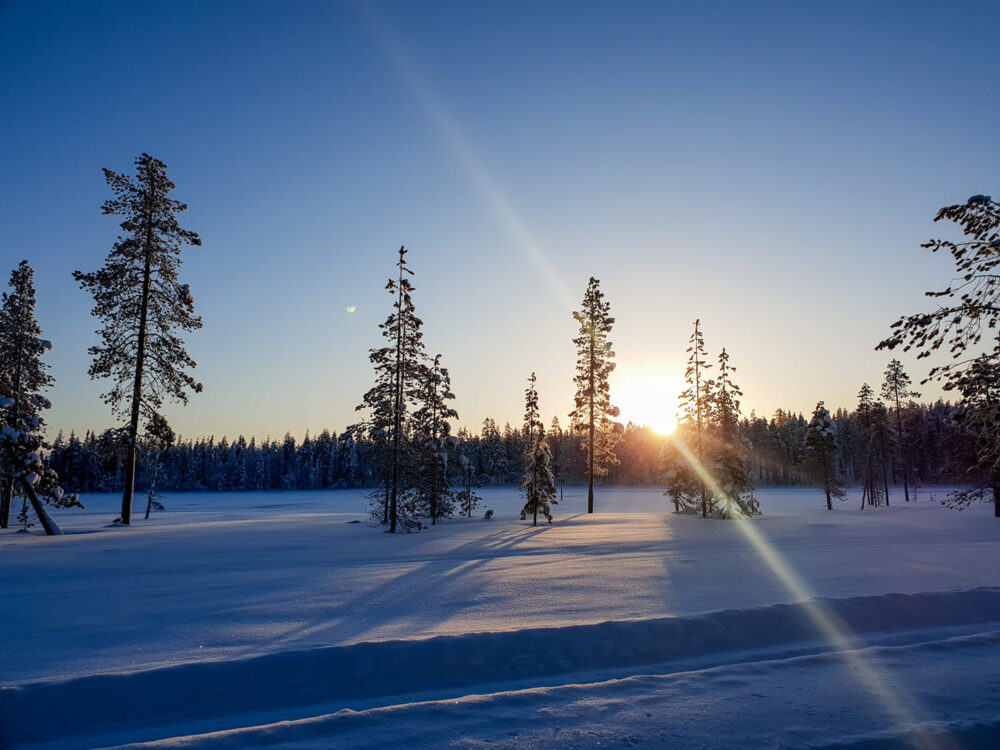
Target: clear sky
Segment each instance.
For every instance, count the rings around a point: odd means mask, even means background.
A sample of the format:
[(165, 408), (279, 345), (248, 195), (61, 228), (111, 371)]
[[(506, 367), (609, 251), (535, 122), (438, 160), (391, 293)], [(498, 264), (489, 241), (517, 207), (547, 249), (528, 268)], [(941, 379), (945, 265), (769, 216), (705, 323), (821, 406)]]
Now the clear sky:
[[(627, 418), (646, 422), (677, 394), (691, 322), (700, 316), (711, 355), (726, 345), (750, 411), (852, 405), (862, 380), (879, 384), (888, 356), (872, 351), (896, 316), (928, 307), (923, 291), (947, 285), (951, 263), (918, 245), (951, 229), (931, 223), (937, 209), (975, 193), (1000, 194), (1000, 81), (996, 66), (1000, 9), (998, 2), (398, 2), (0, 2), (0, 267), (4, 278), (23, 256), (36, 267), (40, 322), (53, 343), (50, 430), (110, 427), (112, 419), (86, 374), (96, 323), (70, 272), (99, 268), (117, 233), (116, 221), (99, 213), (108, 192), (100, 168), (128, 171), (143, 150), (163, 160), (189, 210), (181, 223), (201, 234), (204, 246), (187, 250), (181, 279), (191, 285), (205, 328), (187, 338), (205, 392), (166, 416), (182, 435), (284, 435), (345, 427), (370, 380), (368, 349), (381, 343), (376, 325), (390, 312), (384, 287), (400, 243), (408, 246), (427, 346), (450, 367), (461, 423), (477, 428), (484, 417), (520, 421), (526, 376), (535, 370), (545, 419), (571, 409), (575, 326), (571, 316), (591, 275), (599, 278), (615, 314), (616, 388)], [(914, 377), (925, 374), (927, 362), (904, 359)]]

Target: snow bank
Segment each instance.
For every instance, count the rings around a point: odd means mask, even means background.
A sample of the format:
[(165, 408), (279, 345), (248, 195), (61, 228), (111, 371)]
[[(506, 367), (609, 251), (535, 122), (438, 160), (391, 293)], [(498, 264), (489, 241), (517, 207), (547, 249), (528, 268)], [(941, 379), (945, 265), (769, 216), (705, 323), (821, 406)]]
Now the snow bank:
[(106, 731), (169, 725), (216, 717), (217, 730), (228, 726), (223, 717), (324, 704), (346, 705), (412, 693), (447, 691), (463, 696), (478, 686), (565, 682), (567, 676), (610, 671), (634, 674), (638, 667), (780, 647), (786, 655), (792, 646), (826, 648), (809, 612), (815, 606), (846, 632), (860, 636), (877, 632), (1000, 623), (1000, 588), (979, 588), (974, 590), (905, 595), (891, 594), (719, 611), (700, 616), (607, 622), (600, 624), (446, 636), (417, 640), (370, 643), (284, 652), (229, 661), (188, 663), (160, 669), (31, 683), (0, 689), (0, 739), (4, 745), (80, 737)]

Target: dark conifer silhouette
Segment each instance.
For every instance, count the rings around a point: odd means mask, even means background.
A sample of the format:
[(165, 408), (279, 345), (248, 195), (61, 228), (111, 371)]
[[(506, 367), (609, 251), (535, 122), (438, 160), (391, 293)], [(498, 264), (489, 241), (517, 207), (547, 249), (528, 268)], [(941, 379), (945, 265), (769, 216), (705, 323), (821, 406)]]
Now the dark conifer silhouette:
[(895, 411), (896, 428), (895, 433), (895, 446), (900, 456), (903, 467), (904, 500), (908, 503), (910, 499), (909, 494), (910, 467), (909, 450), (903, 430), (901, 400), (909, 398), (919, 397), (920, 393), (910, 390), (911, 381), (898, 359), (892, 359), (887, 367), (882, 385), (881, 394)]
[(594, 477), (605, 475), (607, 466), (617, 461), (613, 449), (617, 441), (616, 424), (610, 419), (619, 415), (618, 409), (611, 404), (608, 379), (615, 367), (613, 346), (607, 338), (615, 321), (610, 315), (610, 304), (605, 300), (597, 279), (590, 277), (580, 310), (573, 313), (574, 320), (580, 325), (578, 336), (572, 339), (577, 348), (578, 358), (574, 382), (576, 386), (575, 407), (570, 414), (573, 424), (582, 427), (586, 432), (584, 447), (587, 457), (588, 513), (594, 513)]
[(833, 462), (837, 445), (834, 425), (829, 412), (824, 406), (824, 402), (819, 401), (812, 415), (807, 436), (807, 446), (811, 452), (815, 481), (824, 491), (828, 511), (833, 509), (832, 498), (843, 500), (846, 494), (842, 486), (837, 480)]
[[(970, 478), (977, 480), (977, 486), (954, 495), (958, 506), (992, 495), (996, 517), (1000, 518), (1000, 408), (993, 397), (992, 384), (1000, 377), (1000, 204), (986, 195), (973, 195), (964, 203), (941, 208), (934, 220), (948, 219), (960, 226), (966, 239), (960, 242), (938, 239), (922, 244), (934, 252), (945, 249), (953, 256), (956, 277), (944, 290), (927, 292), (927, 296), (940, 300), (935, 310), (902, 317), (892, 324), (892, 334), (877, 345), (875, 349), (918, 349), (918, 358), (926, 358), (943, 346), (947, 349), (951, 361), (932, 367), (922, 383), (940, 379), (945, 390), (956, 390), (961, 394), (966, 411), (963, 420), (976, 440), (977, 466)], [(986, 352), (978, 351), (985, 344)]]
[(123, 235), (119, 236), (101, 269), (92, 273), (74, 272), (74, 278), (95, 298), (93, 313), (102, 323), (100, 344), (89, 349), (94, 358), (89, 371), (91, 378), (109, 378), (113, 384), (103, 398), (117, 415), (127, 418), (125, 479), (120, 523), (130, 524), (135, 478), (137, 441), (141, 422), (157, 414), (165, 398), (187, 404), (188, 391), (201, 392), (201, 385), (186, 371), (195, 366), (178, 332), (200, 329), (202, 320), (194, 314), (194, 302), (189, 286), (179, 282), (180, 253), (183, 245), (202, 245), (198, 234), (180, 227), (175, 216), (188, 207), (168, 196), (175, 186), (167, 177), (165, 164), (145, 153), (135, 160), (136, 177), (104, 170), (104, 175), (115, 196), (102, 205), (103, 214), (121, 216)]
[(14, 494), (26, 499), (18, 520), (27, 527), (28, 522), (27, 503), (30, 503), (47, 534), (61, 534), (58, 526), (45, 510), (42, 501), (61, 507), (81, 506), (75, 494), (64, 492), (55, 471), (44, 465), (42, 458), (46, 445), (43, 440), (44, 422), (42, 411), (52, 405), (43, 393), (53, 382), (41, 357), (52, 345), (40, 336), (42, 332), (35, 318), (36, 296), (32, 268), (25, 259), (12, 271), (9, 282), (10, 292), (3, 292), (0, 310), (0, 467), (2, 471), (2, 500), (0, 504), (0, 528), (7, 528)]

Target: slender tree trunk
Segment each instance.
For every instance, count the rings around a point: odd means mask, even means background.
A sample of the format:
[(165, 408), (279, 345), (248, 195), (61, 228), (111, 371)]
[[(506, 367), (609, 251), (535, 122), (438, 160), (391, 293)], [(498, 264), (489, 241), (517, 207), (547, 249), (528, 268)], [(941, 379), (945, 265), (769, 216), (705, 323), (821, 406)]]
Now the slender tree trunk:
[[(0, 528), (7, 528), (9, 523), (9, 517), (12, 505), (14, 490), (14, 474), (12, 470), (7, 471), (0, 498)], [(18, 333), (17, 340), (16, 363), (13, 384), (12, 382), (15, 403), (11, 406), (11, 412), (18, 420), (20, 409), (20, 396), (23, 350), (22, 335)]]
[(590, 341), (590, 362), (589, 385), (589, 440), (588, 463), (588, 513), (592, 514), (594, 510), (594, 468), (595, 464), (594, 455), (595, 451), (594, 396), (594, 371), (595, 367), (594, 352), (594, 338), (595, 334), (592, 329)]
[(13, 497), (13, 473), (8, 471), (4, 477), (2, 492), (2, 498), (0, 498), (0, 528), (8, 528), (9, 518)]
[(390, 496), (391, 472), (387, 469), (385, 476), (385, 496), (383, 506), (383, 517), (382, 524), (388, 524), (389, 518)]
[(889, 506), (889, 494), (888, 477), (886, 469), (885, 433), (884, 425), (880, 424), (879, 432), (880, 438), (880, 454), (882, 475), (885, 494), (885, 501), (887, 506)]
[(898, 388), (896, 388), (895, 393), (897, 424), (897, 434), (899, 442), (900, 452), (903, 464), (903, 473), (904, 497), (906, 502), (910, 502), (908, 487), (908, 480), (910, 471), (908, 457), (908, 452), (904, 442), (901, 424), (901, 412), (899, 398)]
[(140, 415), (147, 329), (148, 310), (151, 276), (152, 214), (151, 207), (147, 219), (147, 231), (142, 286), (135, 372), (134, 379), (131, 412), (126, 449), (126, 462), (120, 523), (130, 525), (133, 498), (136, 463), (136, 446)]
[(1000, 518), (1000, 484), (994, 484), (993, 489), (994, 513), (996, 518)]
[(49, 514), (35, 492), (34, 488), (23, 475), (20, 480), (24, 493), (30, 502), (42, 526), (45, 531), (46, 535), (63, 535), (59, 526)]
[(401, 246), (400, 255), (399, 285), (397, 300), (397, 323), (396, 384), (393, 445), (394, 452), (392, 484), (389, 513), (390, 533), (395, 533), (397, 524), (398, 510), (398, 491), (400, 460), (400, 442), (402, 398), (404, 385), (403, 360), (403, 342), (405, 334), (405, 327), (403, 323), (403, 273), (402, 269), (403, 251)]

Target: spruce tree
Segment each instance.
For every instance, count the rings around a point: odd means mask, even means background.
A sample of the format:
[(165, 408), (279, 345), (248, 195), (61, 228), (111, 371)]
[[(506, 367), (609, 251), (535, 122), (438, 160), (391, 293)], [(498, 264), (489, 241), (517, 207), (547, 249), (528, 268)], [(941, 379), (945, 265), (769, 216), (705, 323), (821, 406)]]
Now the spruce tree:
[(832, 497), (843, 500), (847, 494), (837, 479), (833, 463), (837, 447), (835, 431), (829, 412), (824, 406), (824, 402), (820, 401), (815, 408), (810, 421), (807, 436), (807, 444), (812, 456), (815, 481), (824, 490), (828, 510), (833, 510)]
[(732, 379), (732, 374), (736, 369), (729, 364), (729, 356), (724, 347), (719, 356), (719, 374), (710, 392), (710, 415), (713, 423), (712, 462), (714, 480), (725, 499), (725, 509), (720, 511), (727, 519), (734, 516), (732, 506), (735, 502), (742, 516), (759, 515), (759, 504), (754, 495), (754, 486), (747, 462), (749, 447), (746, 440), (739, 430), (741, 389)]
[(909, 483), (910, 467), (909, 452), (903, 431), (901, 415), (901, 399), (919, 397), (920, 393), (910, 390), (911, 381), (898, 360), (894, 358), (888, 364), (881, 389), (881, 395), (895, 408), (896, 424), (895, 443), (903, 464), (903, 473), (904, 495), (905, 501), (909, 503)]
[(416, 316), (411, 294), (415, 289), (409, 278), (414, 273), (408, 266), (405, 245), (398, 250), (397, 278), (389, 280), (385, 288), (393, 298), (393, 312), (379, 326), (386, 345), (370, 351), (369, 358), (376, 372), (376, 383), (365, 395), (359, 409), (370, 409), (369, 434), (385, 434), (386, 462), (385, 522), (389, 524), (389, 532), (396, 533), (398, 525), (408, 529), (420, 526), (416, 516), (415, 500), (407, 482), (407, 460), (410, 447), (407, 437), (411, 408), (418, 400), (422, 382), (421, 376), (426, 358), (421, 331), (422, 321)]
[(872, 506), (878, 506), (882, 504), (882, 488), (878, 487), (878, 472), (876, 466), (876, 462), (878, 450), (877, 437), (878, 429), (877, 422), (879, 418), (878, 407), (882, 405), (874, 399), (874, 390), (865, 382), (859, 392), (858, 399), (857, 417), (861, 428), (861, 437), (864, 448), (861, 509), (864, 509), (865, 503)]
[[(530, 483), (533, 477), (531, 472), (535, 443), (534, 439), (537, 431), (543, 427), (540, 418), (538, 404), (538, 395), (536, 385), (536, 375), (533, 371), (528, 379), (528, 386), (525, 390), (525, 410), (523, 428), (525, 452), (524, 462), (525, 470), (522, 477), (522, 481), (530, 484), (526, 488), (528, 497), (532, 497), (534, 491)], [(525, 519), (529, 511), (527, 503), (521, 511), (521, 520)]]
[(163, 457), (166, 452), (174, 443), (176, 436), (165, 418), (158, 414), (153, 414), (147, 423), (144, 439), (144, 453), (151, 466), (151, 474), (147, 494), (147, 504), (144, 519), (148, 519), (152, 510), (161, 511), (165, 509), (161, 496), (157, 494), (157, 481)]
[[(679, 397), (680, 404), (685, 422), (695, 430), (697, 457), (703, 469), (705, 460), (705, 422), (709, 409), (712, 381), (705, 377), (705, 371), (712, 366), (707, 360), (700, 323), (700, 319), (696, 319), (687, 351), (689, 357), (685, 373), (686, 388)], [(701, 508), (703, 518), (707, 517), (709, 497), (708, 488), (697, 472), (681, 472), (687, 478), (698, 476), (695, 480), (700, 484)], [(675, 498), (675, 506), (683, 492), (670, 492)]]
[(545, 516), (550, 524), (552, 520), (550, 505), (557, 504), (555, 480), (551, 470), (551, 452), (546, 439), (544, 427), (540, 422), (532, 432), (532, 443), (526, 459), (526, 467), (521, 486), (525, 493), (526, 502), (522, 510), (522, 519), (531, 514), (533, 519), (532, 525), (536, 526), (539, 513)]
[(927, 296), (941, 300), (932, 312), (903, 316), (893, 323), (891, 336), (877, 344), (876, 349), (919, 349), (918, 358), (927, 358), (943, 346), (952, 361), (931, 368), (925, 381), (941, 380), (945, 390), (958, 390), (969, 418), (962, 422), (969, 427), (976, 444), (977, 486), (956, 494), (954, 499), (960, 507), (976, 498), (985, 500), (992, 495), (996, 517), (1000, 518), (1000, 414), (989, 400), (981, 397), (983, 385), (1000, 379), (1000, 284), (997, 279), (1000, 266), (1000, 203), (982, 194), (972, 196), (964, 203), (941, 208), (933, 221), (948, 220), (960, 226), (966, 239), (959, 242), (937, 239), (922, 244), (933, 252), (947, 250), (955, 263), (955, 278), (944, 290), (926, 292)]
[(459, 475), (462, 487), (455, 495), (455, 500), (457, 504), (459, 514), (471, 518), (474, 510), (483, 499), (473, 490), (482, 486), (478, 480), (474, 461), (464, 454), (459, 454)]
[(432, 526), (440, 518), (450, 518), (454, 512), (454, 498), (450, 488), (451, 460), (456, 444), (451, 434), (450, 419), (458, 419), (458, 413), (447, 404), (456, 397), (451, 391), (449, 371), (440, 365), (441, 355), (437, 354), (429, 366), (422, 367), (418, 389), (418, 408), (414, 413), (412, 422), (416, 468), (414, 473), (416, 500), (422, 511), (431, 518)]
[(618, 416), (619, 410), (611, 404), (608, 379), (615, 367), (613, 346), (607, 338), (615, 321), (610, 315), (610, 303), (605, 301), (596, 278), (590, 277), (580, 310), (573, 313), (574, 320), (580, 325), (578, 336), (572, 340), (577, 348), (578, 358), (574, 383), (576, 387), (575, 407), (570, 416), (575, 426), (583, 428), (587, 433), (583, 447), (587, 455), (588, 513), (594, 512), (594, 477), (606, 475), (606, 467), (617, 462), (613, 451), (618, 439), (617, 427), (610, 418)]
[(136, 177), (104, 169), (104, 176), (115, 197), (103, 203), (102, 213), (122, 217), (123, 235), (119, 236), (100, 271), (88, 273), (74, 271), (74, 277), (95, 299), (94, 315), (102, 321), (101, 344), (90, 348), (93, 359), (89, 372), (91, 378), (109, 378), (113, 385), (103, 397), (115, 414), (127, 419), (126, 449), (122, 509), (119, 523), (130, 524), (135, 480), (137, 440), (141, 423), (159, 411), (165, 397), (186, 404), (189, 391), (200, 392), (202, 388), (186, 370), (195, 366), (178, 332), (200, 329), (202, 320), (194, 314), (194, 302), (189, 286), (178, 281), (182, 245), (202, 245), (198, 234), (180, 227), (176, 216), (188, 207), (168, 196), (175, 186), (167, 177), (165, 164), (145, 153), (135, 160)]
[(0, 505), (0, 528), (7, 528), (14, 495), (25, 497), (25, 504), (20, 517), (23, 523), (27, 523), (27, 501), (31, 504), (48, 535), (62, 533), (42, 505), (41, 500), (59, 507), (82, 506), (74, 494), (65, 493), (60, 486), (57, 473), (43, 465), (42, 456), (46, 446), (43, 440), (44, 426), (42, 411), (52, 406), (43, 393), (53, 382), (41, 357), (52, 345), (40, 336), (42, 332), (35, 318), (36, 296), (32, 268), (25, 259), (12, 271), (9, 283), (10, 291), (3, 293), (0, 309), (0, 469), (2, 473), (2, 501)]

